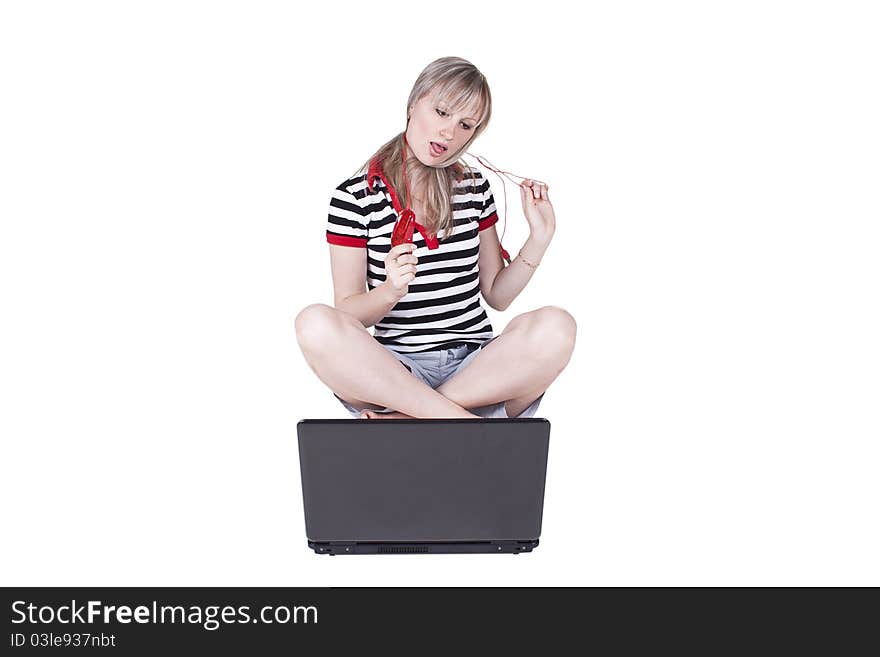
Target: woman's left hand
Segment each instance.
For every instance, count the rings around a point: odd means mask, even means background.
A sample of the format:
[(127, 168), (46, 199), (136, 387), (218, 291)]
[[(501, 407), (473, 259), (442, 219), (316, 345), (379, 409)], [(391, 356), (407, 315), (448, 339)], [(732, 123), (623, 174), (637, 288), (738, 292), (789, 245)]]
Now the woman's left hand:
[(555, 231), (555, 214), (548, 195), (549, 185), (526, 179), (520, 185), (524, 214), (529, 224), (532, 238), (544, 244), (549, 244)]

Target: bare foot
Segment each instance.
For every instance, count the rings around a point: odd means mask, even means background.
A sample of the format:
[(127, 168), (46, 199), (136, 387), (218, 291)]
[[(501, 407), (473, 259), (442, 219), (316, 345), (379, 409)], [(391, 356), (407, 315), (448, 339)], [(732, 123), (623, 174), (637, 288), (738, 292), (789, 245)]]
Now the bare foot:
[(411, 416), (398, 412), (384, 413), (380, 413), (372, 411), (365, 411), (360, 414), (360, 419), (416, 419)]

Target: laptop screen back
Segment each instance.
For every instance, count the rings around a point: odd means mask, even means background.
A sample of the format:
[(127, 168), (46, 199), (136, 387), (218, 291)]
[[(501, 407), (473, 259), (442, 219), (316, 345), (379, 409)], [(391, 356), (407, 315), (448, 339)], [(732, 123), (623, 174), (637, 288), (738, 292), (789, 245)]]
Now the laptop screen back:
[(299, 450), (307, 535), (310, 541), (419, 542), (513, 540), (537, 539), (540, 535), (550, 426), (546, 419), (332, 420), (302, 420), (298, 425)]

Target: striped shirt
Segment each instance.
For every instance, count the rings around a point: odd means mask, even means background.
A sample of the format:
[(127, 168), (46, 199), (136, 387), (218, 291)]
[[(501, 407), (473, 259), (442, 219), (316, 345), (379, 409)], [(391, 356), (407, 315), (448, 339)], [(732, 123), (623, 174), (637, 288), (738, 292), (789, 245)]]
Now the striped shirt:
[[(399, 352), (418, 352), (444, 349), (465, 344), (480, 345), (493, 337), (492, 326), (480, 300), (478, 259), (479, 255), (479, 232), (493, 226), (498, 219), (490, 185), (479, 169), (471, 167), (474, 179), (466, 173), (462, 181), (453, 183), (452, 206), (455, 230), (444, 240), (445, 230), (426, 237), (419, 224), (413, 236), (414, 254), (418, 259), (416, 277), (408, 284), (408, 292), (374, 327), (373, 338)], [(401, 210), (397, 196), (378, 167), (372, 164), (338, 186), (331, 196), (326, 235), (330, 244), (367, 249), (367, 287), (371, 290), (386, 281), (384, 261), (391, 247), (391, 234)]]

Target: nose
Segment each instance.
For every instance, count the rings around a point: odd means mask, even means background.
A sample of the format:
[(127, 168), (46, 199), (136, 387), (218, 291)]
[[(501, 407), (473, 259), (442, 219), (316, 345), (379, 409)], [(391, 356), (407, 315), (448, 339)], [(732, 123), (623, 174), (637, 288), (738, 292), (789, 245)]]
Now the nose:
[(440, 134), (444, 139), (451, 141), (454, 136), (454, 125), (450, 122), (441, 125)]

